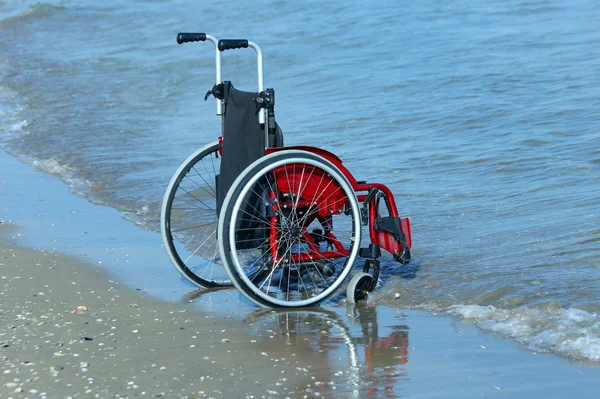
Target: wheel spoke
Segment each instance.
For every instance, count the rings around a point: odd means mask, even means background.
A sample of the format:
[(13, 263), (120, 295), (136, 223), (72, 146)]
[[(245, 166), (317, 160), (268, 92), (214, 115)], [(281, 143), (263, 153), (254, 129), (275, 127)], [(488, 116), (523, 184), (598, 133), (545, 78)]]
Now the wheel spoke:
[[(197, 171), (195, 167), (194, 167), (190, 170), (192, 170), (204, 181), (205, 185), (202, 185), (198, 183), (188, 175), (185, 176), (185, 178), (193, 182), (197, 187), (201, 188), (209, 194), (209, 195), (216, 196), (216, 192), (211, 185), (211, 183), (207, 182), (205, 178)], [(207, 191), (206, 187), (210, 188), (211, 191)], [(206, 169), (206, 166), (203, 167)], [(208, 174), (208, 169), (207, 172)]]
[(180, 187), (181, 189), (182, 190), (190, 196), (197, 200), (197, 202), (198, 202), (204, 206), (204, 210), (205, 210), (216, 215), (216, 210), (212, 208), (197, 197), (193, 194), (189, 192), (189, 191), (182, 187)]

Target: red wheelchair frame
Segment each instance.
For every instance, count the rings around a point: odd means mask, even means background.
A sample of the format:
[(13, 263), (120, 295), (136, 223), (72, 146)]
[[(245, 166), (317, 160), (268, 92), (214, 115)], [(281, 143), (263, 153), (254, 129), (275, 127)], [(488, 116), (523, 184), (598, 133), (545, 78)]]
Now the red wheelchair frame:
[[(341, 159), (329, 151), (314, 146), (286, 146), (288, 147), (266, 148), (266, 155), (282, 150), (295, 149), (310, 152), (320, 156), (330, 161), (343, 173), (355, 192), (368, 192), (365, 194), (357, 194), (358, 201), (363, 204), (368, 200), (368, 223), (371, 242), (386, 250), (397, 259), (401, 259), (402, 254), (412, 247), (412, 241), (409, 218), (399, 218), (397, 209), (393, 195), (387, 186), (377, 183), (358, 182), (343, 164)], [(302, 233), (309, 246), (318, 258), (337, 258), (340, 254), (347, 255), (347, 251), (332, 233), (328, 229), (326, 217), (331, 214), (344, 212), (345, 206), (343, 198), (330, 198), (337, 190), (333, 187), (328, 187), (330, 194), (326, 195), (327, 201), (318, 204), (314, 217), (308, 221), (307, 226), (317, 217), (323, 227), (324, 231), (331, 240), (338, 251), (322, 252), (310, 233), (304, 229)], [(400, 220), (400, 230), (404, 235), (403, 240), (395, 237), (393, 232), (380, 227), (377, 222), (379, 215), (376, 196), (367, 194), (374, 191), (382, 191), (389, 217)], [(286, 178), (277, 178), (278, 189), (282, 192), (294, 191), (287, 187), (291, 175), (292, 182), (297, 185), (301, 184), (302, 177), (298, 177), (293, 168), (288, 166), (286, 171), (279, 171), (280, 176), (286, 176)], [(303, 188), (304, 196), (304, 202), (297, 203), (296, 206), (304, 206), (310, 209), (313, 205), (310, 200), (318, 196), (320, 187), (312, 187), (308, 181), (307, 186)], [(308, 259), (312, 259), (310, 254), (301, 254)], [(402, 259), (402, 263), (408, 263), (409, 259)], [(271, 243), (275, 242), (276, 238), (271, 236)], [(273, 219), (271, 223), (277, 223)], [(335, 185), (334, 180), (330, 183)]]

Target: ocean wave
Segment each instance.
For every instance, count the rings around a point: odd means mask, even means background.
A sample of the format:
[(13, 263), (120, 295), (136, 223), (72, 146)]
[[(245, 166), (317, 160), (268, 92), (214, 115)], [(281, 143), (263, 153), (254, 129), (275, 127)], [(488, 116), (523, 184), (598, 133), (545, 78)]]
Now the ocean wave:
[[(17, 98), (18, 98), (17, 94), (13, 91), (6, 87), (0, 86), (0, 118), (2, 122), (0, 125), (0, 143), (4, 142), (27, 133), (25, 127), (27, 127), (27, 121), (19, 118), (19, 114), (22, 110), (22, 106), (18, 104)], [(0, 69), (4, 69), (4, 65), (0, 62)], [(4, 74), (0, 71), (0, 77), (4, 78)]]
[(66, 10), (66, 7), (61, 6), (57, 6), (49, 3), (43, 3), (35, 2), (37, 3), (22, 6), (22, 8), (14, 15), (9, 15), (0, 22), (4, 25), (11, 25), (22, 22), (26, 20), (34, 19), (38, 18), (42, 18), (53, 15), (59, 12)]
[(68, 185), (71, 191), (80, 196), (85, 197), (87, 196), (94, 185), (88, 180), (76, 176), (76, 171), (68, 165), (61, 165), (55, 158), (45, 159), (36, 159), (23, 155), (16, 155), (21, 161), (32, 164), (37, 169), (50, 174), (58, 176), (62, 180)]
[(457, 305), (450, 308), (449, 313), (473, 322), (482, 329), (494, 332), (513, 339), (527, 346), (530, 350), (538, 352), (552, 352), (568, 358), (577, 359), (585, 359), (600, 362), (600, 316), (577, 308), (539, 309), (527, 307), (521, 307), (514, 309), (502, 309), (491, 306), (465, 305)]
[(133, 210), (123, 210), (123, 217), (127, 220), (134, 222), (138, 226), (151, 231), (160, 231), (160, 215), (161, 201), (143, 201), (137, 204)]

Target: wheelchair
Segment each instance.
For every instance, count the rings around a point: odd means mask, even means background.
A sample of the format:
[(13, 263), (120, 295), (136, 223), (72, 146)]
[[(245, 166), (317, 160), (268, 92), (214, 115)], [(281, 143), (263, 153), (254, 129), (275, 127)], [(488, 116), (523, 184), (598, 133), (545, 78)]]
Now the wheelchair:
[[(410, 261), (411, 235), (409, 218), (399, 218), (394, 196), (385, 185), (356, 180), (337, 156), (327, 150), (311, 146), (284, 146), (283, 134), (275, 118), (275, 91), (264, 87), (262, 53), (257, 43), (246, 40), (219, 40), (205, 33), (178, 33), (178, 44), (211, 41), (215, 48), (216, 83), (204, 98), (214, 97), (222, 124), (222, 137), (191, 154), (175, 172), (166, 190), (161, 209), (161, 234), (170, 259), (179, 272), (193, 284), (204, 287), (235, 286), (248, 300), (262, 307), (292, 308), (314, 306), (331, 297), (345, 282), (358, 258), (364, 258), (363, 269), (352, 276), (346, 288), (347, 300), (352, 303), (363, 299), (376, 288), (379, 279), (381, 248), (390, 253), (395, 261), (406, 264)], [(231, 82), (221, 80), (221, 55), (225, 50), (251, 48), (256, 52), (258, 79), (258, 92), (247, 92), (236, 89)], [(369, 232), (370, 243), (361, 248), (363, 229)]]

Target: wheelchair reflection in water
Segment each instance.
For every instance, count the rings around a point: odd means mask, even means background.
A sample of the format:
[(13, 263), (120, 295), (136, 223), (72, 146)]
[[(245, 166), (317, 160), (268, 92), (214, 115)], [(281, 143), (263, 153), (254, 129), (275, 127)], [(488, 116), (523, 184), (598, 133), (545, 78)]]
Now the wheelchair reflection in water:
[[(408, 378), (404, 365), (408, 364), (409, 327), (401, 323), (380, 325), (378, 317), (382, 312), (375, 308), (362, 303), (345, 307), (346, 313), (342, 314), (344, 307), (336, 308), (337, 312), (320, 308), (313, 308), (306, 310), (283, 310), (261, 309), (247, 315), (243, 321), (249, 334), (256, 337), (257, 347), (271, 354), (274, 349), (288, 361), (294, 359), (305, 365), (311, 365), (311, 370), (321, 382), (328, 381), (321, 386), (321, 391), (329, 389), (329, 381), (336, 387), (335, 393), (346, 392), (345, 396), (362, 397), (380, 396), (381, 391), (392, 391), (398, 388), (398, 382)], [(183, 302), (190, 302), (223, 303), (219, 294), (213, 299), (211, 295), (220, 292), (223, 288), (197, 290), (185, 296)], [(395, 315), (390, 320), (396, 321), (400, 315)]]
[[(348, 305), (346, 318), (334, 312), (322, 309), (286, 311), (263, 310), (252, 313), (245, 320), (249, 323), (251, 334), (277, 340), (293, 347), (299, 357), (318, 368), (316, 372), (321, 380), (327, 377), (329, 368), (330, 374), (330, 381), (358, 397), (370, 397), (381, 390), (390, 391), (395, 389), (399, 380), (407, 379), (407, 373), (403, 366), (408, 363), (409, 328), (404, 324), (380, 327), (378, 321), (378, 313), (375, 308), (362, 305)], [(342, 393), (338, 387), (337, 393)]]

